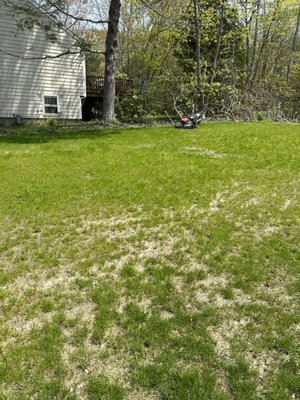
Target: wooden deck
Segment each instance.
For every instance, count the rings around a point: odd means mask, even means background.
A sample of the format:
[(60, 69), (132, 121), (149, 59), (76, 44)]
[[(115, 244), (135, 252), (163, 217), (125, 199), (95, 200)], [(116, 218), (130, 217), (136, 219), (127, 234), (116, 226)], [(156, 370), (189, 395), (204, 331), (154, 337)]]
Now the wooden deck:
[[(87, 76), (87, 97), (95, 97), (99, 98), (103, 97), (104, 79), (104, 77), (92, 76)], [(124, 96), (125, 93), (129, 90), (133, 88), (133, 81), (128, 79), (122, 79), (116, 78), (116, 95), (119, 96)]]

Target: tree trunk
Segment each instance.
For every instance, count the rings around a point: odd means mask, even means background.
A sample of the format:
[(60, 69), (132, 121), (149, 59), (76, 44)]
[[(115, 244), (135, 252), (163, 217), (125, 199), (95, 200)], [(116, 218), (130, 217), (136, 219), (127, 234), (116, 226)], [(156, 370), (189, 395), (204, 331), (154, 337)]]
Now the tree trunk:
[(277, 22), (276, 21), (277, 14), (280, 4), (280, 0), (276, 0), (276, 2), (275, 6), (274, 13), (268, 26), (266, 31), (263, 35), (260, 41), (261, 41), (261, 45), (259, 51), (257, 55), (255, 64), (254, 64), (252, 73), (249, 85), (250, 90), (254, 85), (256, 82), (259, 70), (263, 61), (267, 63), (267, 65), (269, 61), (268, 58), (268, 53), (266, 50), (269, 44), (270, 35), (272, 31), (273, 24)]
[(296, 26), (294, 33), (292, 47), (292, 53), (290, 61), (288, 66), (287, 75), (287, 81), (289, 81), (289, 78), (291, 73), (294, 60), (294, 53), (296, 52), (297, 48), (298, 37), (300, 26), (300, 4), (299, 2), (298, 14)]
[(256, 3), (255, 22), (254, 34), (252, 50), (251, 58), (249, 57), (248, 71), (247, 76), (247, 81), (249, 84), (251, 76), (256, 56), (257, 47), (258, 43), (259, 25), (259, 20), (258, 22), (261, 5), (261, 1), (257, 0)]
[(216, 48), (213, 60), (212, 71), (211, 77), (210, 80), (210, 84), (213, 84), (216, 72), (217, 67), (217, 63), (219, 56), (222, 38), (223, 34), (224, 22), (225, 4), (225, 0), (222, 1), (221, 9), (220, 20), (218, 32), (218, 36)]
[(196, 58), (197, 68), (196, 72), (197, 80), (197, 89), (198, 93), (200, 93), (201, 87), (201, 71), (200, 52), (200, 29), (199, 25), (198, 8), (197, 0), (193, 0), (194, 6), (194, 15), (195, 31), (196, 37), (195, 35), (196, 43)]
[(111, 122), (115, 120), (115, 85), (116, 53), (118, 45), (118, 27), (120, 15), (121, 0), (111, 0), (110, 4), (109, 15), (109, 19), (107, 35), (106, 39), (105, 62), (105, 75), (104, 84), (103, 107), (103, 111), (102, 118), (104, 122)]

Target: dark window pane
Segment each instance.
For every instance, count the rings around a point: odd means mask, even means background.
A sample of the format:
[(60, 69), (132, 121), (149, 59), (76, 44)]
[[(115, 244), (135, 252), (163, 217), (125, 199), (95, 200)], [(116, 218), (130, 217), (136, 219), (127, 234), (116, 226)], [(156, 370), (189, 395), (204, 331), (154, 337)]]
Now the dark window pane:
[(45, 104), (48, 105), (57, 105), (57, 97), (45, 97)]
[(45, 112), (48, 113), (58, 113), (58, 111), (57, 107), (47, 107), (46, 105), (45, 110)]

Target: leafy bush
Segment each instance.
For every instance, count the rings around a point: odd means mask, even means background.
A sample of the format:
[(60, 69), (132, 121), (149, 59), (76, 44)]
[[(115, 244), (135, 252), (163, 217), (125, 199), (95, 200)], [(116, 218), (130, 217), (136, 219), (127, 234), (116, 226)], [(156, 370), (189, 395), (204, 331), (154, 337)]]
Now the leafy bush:
[(125, 98), (118, 100), (116, 106), (116, 115), (118, 120), (122, 122), (134, 123), (139, 122), (146, 116), (146, 112), (144, 108), (144, 104), (143, 99), (141, 95), (138, 90), (132, 89)]

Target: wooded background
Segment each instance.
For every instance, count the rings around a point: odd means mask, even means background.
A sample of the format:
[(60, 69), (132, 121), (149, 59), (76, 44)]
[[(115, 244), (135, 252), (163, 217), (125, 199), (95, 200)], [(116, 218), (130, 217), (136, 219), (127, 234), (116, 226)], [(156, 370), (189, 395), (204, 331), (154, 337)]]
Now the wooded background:
[[(300, 19), (300, 2), (291, 0), (113, 0), (109, 1), (93, 0), (43, 0), (38, 4), (75, 32), (80, 39), (80, 45), (87, 55), (87, 74), (134, 79), (135, 89), (124, 99), (116, 102), (117, 119), (137, 121), (148, 116), (163, 114), (165, 110), (169, 112), (190, 113), (200, 111), (207, 117), (225, 117), (233, 120), (262, 119), (268, 118), (276, 120), (298, 120), (300, 116), (300, 55), (298, 42)], [(114, 113), (114, 105), (107, 118), (111, 118)], [(115, 88), (111, 87), (110, 96)], [(117, 18), (112, 21), (112, 14)]]

